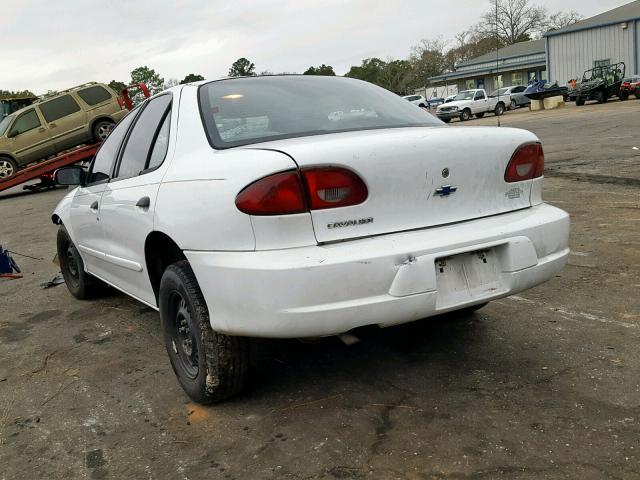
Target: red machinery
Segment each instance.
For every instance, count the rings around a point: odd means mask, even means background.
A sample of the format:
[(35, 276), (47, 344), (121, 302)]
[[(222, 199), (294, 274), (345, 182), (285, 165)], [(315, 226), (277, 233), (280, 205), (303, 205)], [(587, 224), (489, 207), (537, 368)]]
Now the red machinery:
[[(90, 161), (97, 151), (100, 145), (100, 143), (90, 145), (78, 148), (72, 151), (61, 154), (53, 158), (24, 169), (19, 171), (10, 177), (0, 179), (0, 191), (2, 191), (39, 177), (41, 182), (37, 184), (24, 186), (23, 189), (28, 190), (37, 190), (56, 187), (53, 178), (54, 171), (60, 168), (84, 161)], [(142, 92), (145, 98), (150, 98), (150, 93), (148, 87), (143, 83), (137, 83), (125, 87), (122, 92), (122, 96), (117, 98), (121, 108), (125, 107), (129, 110), (133, 109), (133, 105), (128, 91), (135, 88), (139, 88)]]

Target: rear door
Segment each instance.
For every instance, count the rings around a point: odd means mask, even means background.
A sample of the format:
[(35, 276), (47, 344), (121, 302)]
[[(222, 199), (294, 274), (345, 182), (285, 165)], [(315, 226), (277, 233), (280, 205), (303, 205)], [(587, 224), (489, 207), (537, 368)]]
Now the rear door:
[(52, 139), (58, 152), (76, 146), (89, 140), (90, 136), (86, 112), (80, 106), (76, 100), (69, 93), (55, 98), (39, 105), (39, 107), (51, 133)]
[(41, 118), (35, 108), (30, 108), (17, 116), (13, 123), (8, 130), (8, 140), (9, 148), (15, 155), (20, 166), (46, 157), (53, 154), (55, 149), (52, 142), (49, 130), (44, 126)]
[(520, 129), (483, 127), (421, 127), (363, 131), (313, 136), (265, 143), (263, 147), (287, 153), (301, 168), (329, 165), (350, 169), (364, 181), (368, 190), (368, 199), (359, 205), (311, 211), (316, 240), (323, 242), (354, 238), (453, 223), (529, 207), (530, 201), (531, 180), (515, 183), (506, 183), (504, 177), (507, 165), (517, 147), (524, 143), (538, 140), (532, 133)]
[(154, 98), (146, 102), (130, 131), (121, 152), (114, 176), (105, 189), (101, 204), (101, 223), (104, 230), (106, 259), (105, 268), (105, 279), (131, 295), (152, 306), (156, 303), (145, 261), (145, 244), (147, 236), (153, 231), (153, 223), (157, 194), (164, 170), (160, 168), (168, 153), (171, 116), (172, 95), (168, 93)]

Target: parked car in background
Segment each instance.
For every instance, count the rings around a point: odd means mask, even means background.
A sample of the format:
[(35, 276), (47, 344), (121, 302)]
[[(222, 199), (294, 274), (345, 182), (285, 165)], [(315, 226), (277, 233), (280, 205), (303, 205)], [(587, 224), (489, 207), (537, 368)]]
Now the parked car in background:
[(111, 88), (104, 84), (92, 82), (48, 96), (32, 104), (5, 117), (0, 122), (0, 178), (11, 176), (24, 166), (81, 144), (101, 141), (105, 139), (115, 124), (127, 114), (127, 110), (119, 103), (118, 96)]
[(620, 100), (627, 100), (631, 95), (635, 95), (640, 100), (640, 77), (638, 75), (623, 79), (620, 89), (620, 95), (619, 93)]
[(124, 118), (102, 145), (87, 172), (76, 165), (56, 171), (58, 184), (77, 185), (57, 206), (51, 219), (59, 226), (57, 246), (62, 272), (70, 293), (81, 299), (93, 297), (105, 281), (159, 312), (165, 347), (180, 384), (194, 401), (210, 404), (238, 393), (246, 382), (250, 337), (295, 338), (331, 336), (365, 325), (391, 326), (455, 310), (476, 310), (490, 301), (523, 291), (554, 277), (563, 268), (568, 256), (569, 217), (565, 212), (541, 201), (544, 150), (532, 132), (509, 128), (451, 128), (392, 93), (370, 83), (343, 77), (289, 75), (234, 78), (176, 86), (146, 101)]
[(502, 88), (495, 91), (489, 96), (492, 98), (500, 98), (510, 110), (514, 110), (519, 107), (530, 105), (531, 100), (522, 93), (526, 90), (526, 86), (513, 86)]
[(484, 89), (474, 89), (459, 92), (453, 100), (437, 107), (436, 116), (447, 124), (451, 119), (458, 118), (462, 121), (467, 121), (474, 115), (478, 118), (482, 118), (486, 113), (491, 112), (498, 116), (502, 115), (506, 109), (506, 99), (495, 97), (489, 97)]
[(444, 99), (444, 103), (448, 103), (454, 100), (456, 96), (456, 94), (453, 94), (448, 96)]
[(407, 95), (409, 96), (404, 96), (403, 98), (413, 104), (423, 108), (429, 108), (429, 102), (421, 95)]
[(444, 103), (444, 98), (440, 98), (442, 97), (438, 98), (433, 98), (428, 100), (429, 107), (432, 108), (436, 107)]

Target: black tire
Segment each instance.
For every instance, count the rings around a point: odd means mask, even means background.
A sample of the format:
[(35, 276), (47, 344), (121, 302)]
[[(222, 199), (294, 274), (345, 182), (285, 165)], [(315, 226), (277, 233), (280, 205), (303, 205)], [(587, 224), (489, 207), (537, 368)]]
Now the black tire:
[(69, 291), (75, 298), (83, 300), (97, 297), (105, 291), (106, 285), (102, 282), (85, 271), (83, 261), (80, 255), (72, 241), (65, 227), (62, 224), (59, 228), (57, 236), (57, 252), (61, 270), (63, 276), (67, 287)]
[(515, 99), (512, 99), (510, 103), (510, 109), (513, 110), (517, 109), (517, 103)]
[(471, 112), (469, 109), (465, 109), (461, 112), (460, 117), (460, 121), (468, 121), (471, 117)]
[(583, 97), (579, 96), (577, 96), (575, 101), (577, 106), (583, 106), (585, 103), (585, 99)]
[(18, 165), (12, 158), (5, 156), (0, 156), (0, 179), (7, 178), (16, 174), (19, 169)]
[(629, 93), (627, 92), (621, 92), (619, 95), (619, 97), (620, 101), (624, 101), (628, 100), (629, 96)]
[(478, 118), (483, 118), (485, 114), (485, 112), (482, 112), (475, 115)]
[(596, 95), (596, 99), (599, 104), (601, 104), (606, 103), (607, 99), (607, 98), (604, 92), (602, 91), (598, 91)]
[(115, 122), (108, 120), (100, 120), (94, 124), (93, 129), (93, 139), (97, 142), (103, 142), (108, 136), (111, 131), (115, 127)]
[(505, 108), (504, 104), (501, 102), (496, 105), (494, 112), (496, 116), (500, 116), (504, 114)]
[(441, 120), (445, 123), (450, 123), (451, 119), (449, 118), (442, 118)]
[(215, 332), (211, 329), (208, 309), (194, 274), (188, 262), (184, 260), (169, 266), (162, 276), (159, 293), (159, 308), (166, 349), (173, 369), (183, 389), (192, 400), (201, 404), (209, 404), (219, 402), (238, 394), (245, 386), (248, 369), (248, 342), (246, 338), (223, 335)]

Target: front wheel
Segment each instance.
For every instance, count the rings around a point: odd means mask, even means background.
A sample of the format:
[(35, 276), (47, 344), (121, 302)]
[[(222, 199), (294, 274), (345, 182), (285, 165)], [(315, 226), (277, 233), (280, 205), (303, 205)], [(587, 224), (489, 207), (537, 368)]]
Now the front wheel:
[(208, 309), (192, 269), (187, 261), (181, 261), (168, 267), (162, 276), (159, 293), (159, 307), (165, 345), (173, 369), (183, 389), (193, 401), (203, 404), (210, 404), (227, 399), (239, 393), (243, 388), (246, 381), (248, 366), (248, 339), (224, 335), (214, 332), (211, 328)]
[(585, 99), (582, 97), (578, 96), (575, 101), (577, 106), (583, 106), (585, 103)]
[(500, 103), (496, 105), (495, 110), (494, 112), (496, 116), (500, 116), (503, 115), (505, 109), (504, 104)]
[(15, 161), (8, 157), (0, 157), (0, 178), (7, 178), (13, 176), (18, 171), (18, 167)]
[(597, 94), (596, 99), (599, 104), (602, 104), (606, 102), (607, 100), (607, 98), (604, 92), (603, 91), (599, 91)]
[(449, 118), (441, 118), (441, 122), (442, 121), (445, 123), (450, 123), (451, 119)]
[(460, 116), (460, 120), (463, 121), (468, 121), (471, 117), (471, 111), (468, 109), (464, 109), (466, 110), (463, 110)]
[(62, 274), (69, 292), (75, 297), (82, 300), (93, 298), (100, 295), (105, 290), (105, 284), (85, 271), (82, 258), (64, 226), (60, 226), (57, 236), (57, 250), (58, 258)]

